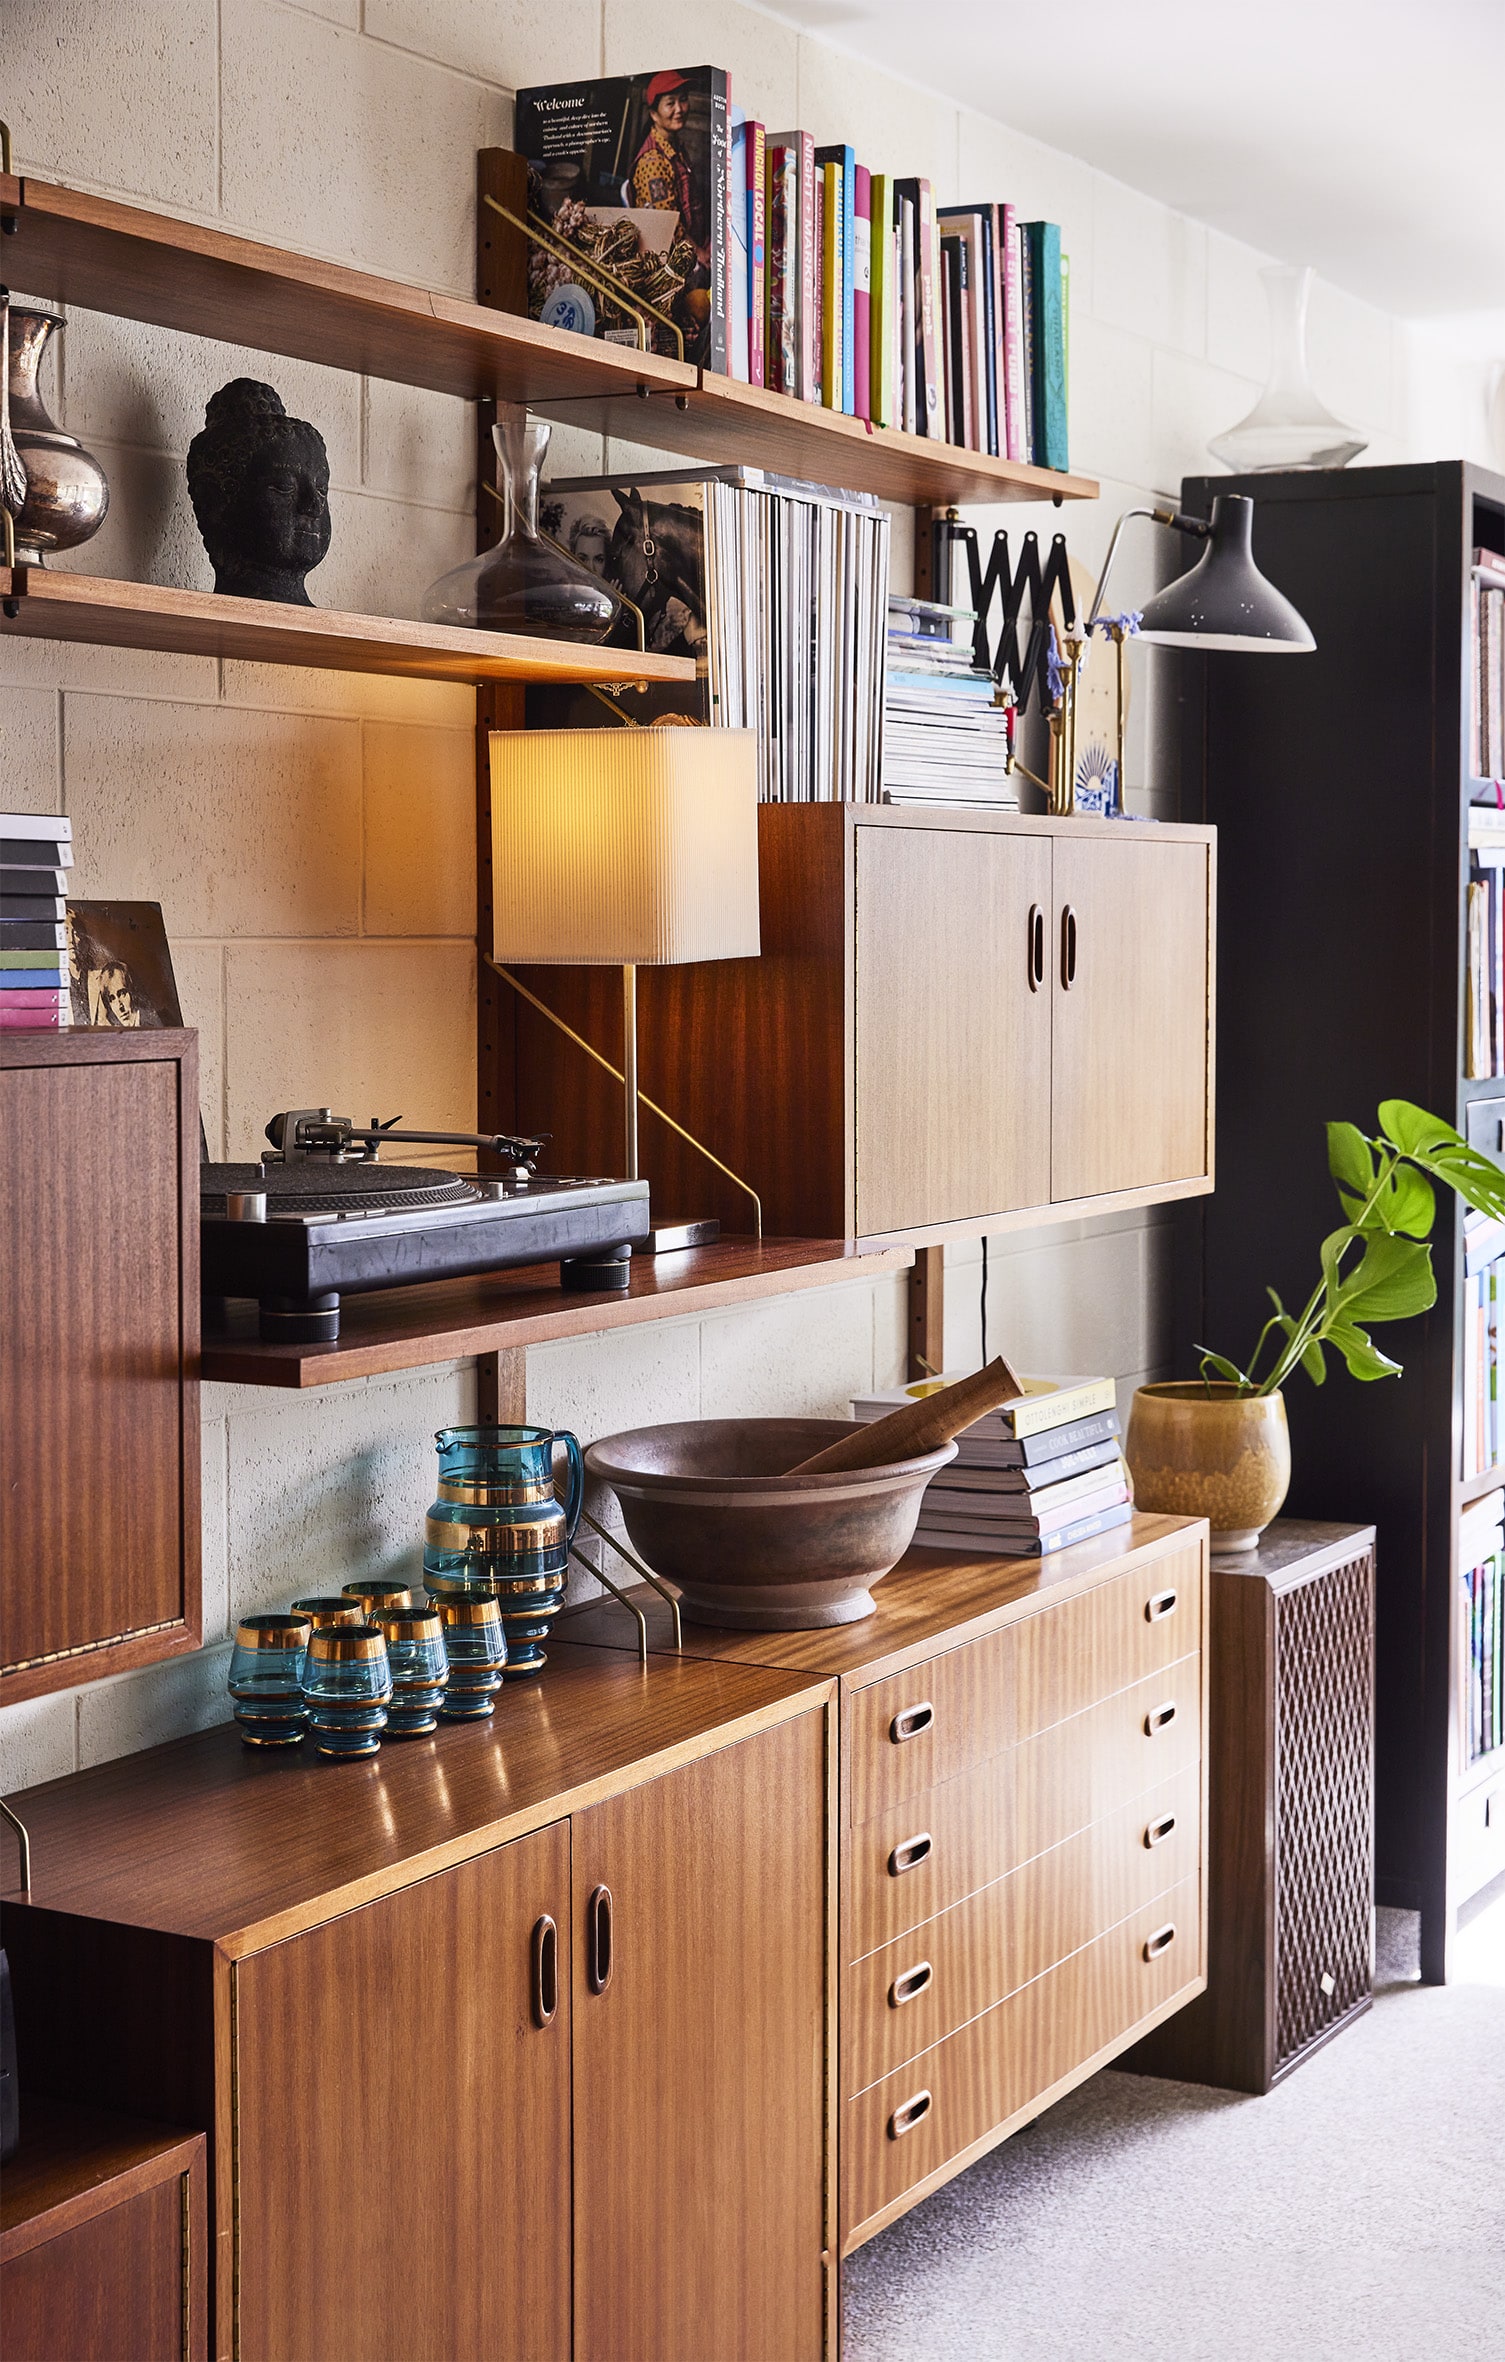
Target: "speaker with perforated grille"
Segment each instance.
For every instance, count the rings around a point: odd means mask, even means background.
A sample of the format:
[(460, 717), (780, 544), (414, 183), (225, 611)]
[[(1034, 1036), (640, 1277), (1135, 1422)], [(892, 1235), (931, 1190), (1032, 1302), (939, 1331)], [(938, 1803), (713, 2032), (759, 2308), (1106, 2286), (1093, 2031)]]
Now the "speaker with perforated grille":
[(1123, 2059), (1127, 2068), (1262, 2093), (1371, 2005), (1373, 1897), (1373, 1707), (1374, 1529), (1280, 1519), (1267, 1529), (1256, 1552), (1213, 1556), (1210, 1597), (1208, 1990)]

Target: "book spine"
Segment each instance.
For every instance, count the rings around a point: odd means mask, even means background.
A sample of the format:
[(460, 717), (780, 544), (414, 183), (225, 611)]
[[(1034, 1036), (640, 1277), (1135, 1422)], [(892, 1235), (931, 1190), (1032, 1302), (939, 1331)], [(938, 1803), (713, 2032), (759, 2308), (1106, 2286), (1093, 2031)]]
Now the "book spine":
[(919, 360), (916, 413), (923, 412), (919, 431), (936, 438), (941, 432), (938, 313), (938, 251), (930, 183), (922, 180), (917, 184), (916, 235), (919, 276)]
[(767, 251), (767, 146), (765, 125), (751, 120), (746, 125), (748, 296), (748, 378), (753, 385), (766, 384), (766, 341), (768, 294)]
[(773, 143), (768, 147), (769, 243), (769, 309), (765, 383), (774, 390), (797, 398), (799, 390), (799, 172), (797, 152), (787, 143)]
[(1002, 266), (1004, 297), (1005, 404), (1006, 456), (1018, 462), (1027, 459), (1023, 315), (1022, 260), (1015, 209), (1009, 204), (1002, 207)]
[(1024, 399), (1023, 455), (1030, 464), (1038, 464), (1036, 396), (1036, 351), (1033, 330), (1034, 310), (1033, 261), (1031, 246), (1025, 226), (1021, 225), (1019, 230), (1021, 331), (1023, 343)]
[(889, 175), (872, 174), (870, 188), (872, 281), (870, 383), (872, 423), (881, 426), (896, 425), (894, 373), (895, 340), (894, 315), (897, 284), (892, 186)]
[(748, 164), (748, 129), (745, 119), (732, 122), (728, 186), (728, 337), (729, 375), (741, 382), (748, 382), (750, 362), (749, 331)]
[(916, 235), (916, 209), (912, 197), (904, 196), (900, 201), (901, 225), (900, 229), (899, 324), (898, 363), (902, 398), (901, 424), (910, 433), (920, 432), (917, 392), (918, 336), (918, 265)]
[(10, 952), (22, 951), (33, 952), (49, 949), (66, 949), (67, 937), (64, 923), (55, 919), (36, 919), (0, 918), (0, 958)]
[(1060, 260), (1060, 302), (1062, 359), (1061, 386), (1063, 429), (1063, 450), (1069, 447), (1071, 349), (1070, 258), (1063, 250)]
[(865, 167), (854, 166), (852, 306), (852, 415), (868, 421), (874, 417), (872, 373), (873, 345), (873, 298), (872, 177)]
[(819, 375), (816, 360), (816, 340), (819, 322), (814, 143), (810, 135), (800, 132), (795, 135), (799, 180), (799, 386), (801, 399), (814, 403), (820, 400)]
[(1025, 224), (1032, 278), (1031, 304), (1034, 398), (1034, 453), (1037, 464), (1064, 472), (1068, 463), (1064, 349), (1061, 298), (1061, 259), (1059, 226), (1048, 221)]
[(953, 370), (953, 347), (960, 344), (959, 332), (953, 337), (953, 309), (956, 276), (954, 240), (940, 241), (938, 303), (939, 365), (941, 396), (941, 433), (948, 443), (960, 442), (960, 435), (956, 425), (957, 391)]
[(989, 204), (985, 214), (988, 305), (986, 333), (989, 394), (988, 450), (991, 455), (1002, 456), (1006, 448), (1006, 415), (1001, 252), (1001, 207)]
[(710, 138), (710, 255), (711, 299), (704, 364), (712, 373), (727, 374), (729, 369), (729, 312), (730, 308), (728, 218), (730, 146), (730, 83), (727, 73), (712, 68), (709, 75), (711, 109)]
[(812, 399), (824, 403), (826, 356), (825, 308), (826, 271), (825, 260), (826, 191), (823, 168), (817, 168), (814, 185), (815, 227), (815, 272), (813, 312), (814, 330), (813, 364), (815, 389)]
[(1095, 1412), (1112, 1410), (1115, 1388), (1110, 1380), (1095, 1381), (1057, 1393), (1042, 1393), (1006, 1407), (1003, 1415), (1013, 1435), (1020, 1440), (1045, 1430), (1080, 1420)]
[(846, 343), (843, 324), (845, 301), (844, 236), (844, 168), (840, 163), (828, 162), (821, 167), (823, 188), (822, 233), (822, 291), (821, 314), (822, 350), (821, 394), (824, 406), (837, 411), (845, 410), (845, 383)]

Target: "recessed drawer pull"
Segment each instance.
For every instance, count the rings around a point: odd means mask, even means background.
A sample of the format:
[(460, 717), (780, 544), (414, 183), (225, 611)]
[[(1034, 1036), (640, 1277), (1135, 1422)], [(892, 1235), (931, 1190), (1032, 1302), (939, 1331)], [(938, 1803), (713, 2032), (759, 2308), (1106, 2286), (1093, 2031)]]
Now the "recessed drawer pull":
[(1176, 1719), (1177, 1707), (1174, 1701), (1167, 1701), (1146, 1714), (1143, 1726), (1145, 1734), (1152, 1737), (1165, 1729)]
[(1143, 1842), (1147, 1849), (1153, 1849), (1166, 1840), (1172, 1835), (1177, 1825), (1177, 1816), (1173, 1813), (1167, 1813), (1157, 1820), (1151, 1822), (1144, 1831)]
[(929, 1831), (919, 1833), (895, 1846), (888, 1859), (888, 1872), (896, 1878), (922, 1864), (931, 1854), (933, 1841)]
[(897, 2140), (910, 2131), (928, 2114), (932, 2106), (932, 2093), (927, 2089), (919, 2092), (893, 2112), (888, 2121), (887, 2131), (890, 2138)]
[(922, 1961), (896, 1978), (889, 1988), (888, 1999), (890, 2007), (897, 2008), (912, 2000), (928, 1989), (933, 1981), (933, 1967), (929, 1961)]
[(1151, 1596), (1146, 1602), (1144, 1611), (1146, 1620), (1152, 1622), (1161, 1620), (1173, 1613), (1177, 1607), (1178, 1594), (1175, 1588), (1169, 1588)]
[(1174, 1940), (1177, 1933), (1175, 1923), (1168, 1923), (1145, 1940), (1142, 1948), (1144, 1961), (1152, 1962), (1164, 1953)]
[(891, 1721), (889, 1735), (892, 1743), (901, 1744), (920, 1735), (934, 1725), (935, 1711), (932, 1701), (922, 1700), (902, 1710)]

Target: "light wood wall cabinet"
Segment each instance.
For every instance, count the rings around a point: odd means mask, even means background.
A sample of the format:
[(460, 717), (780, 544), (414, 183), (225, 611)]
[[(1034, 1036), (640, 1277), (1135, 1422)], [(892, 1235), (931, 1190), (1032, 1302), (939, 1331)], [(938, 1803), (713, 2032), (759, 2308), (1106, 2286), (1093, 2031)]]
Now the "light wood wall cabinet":
[(230, 2362), (569, 2362), (702, 2362), (713, 2353), (762, 2362), (817, 2362), (829, 2343), (827, 1841), (835, 1757), (827, 1684), (688, 1660), (642, 1673), (631, 1658), (552, 1649), (547, 1684), (503, 1694), (494, 1723), (460, 1727), (358, 1766), (250, 1757), (224, 1727), (18, 1798), (34, 1842), (32, 1898), (5, 1909), (27, 2091), (103, 2092), (143, 2113), (165, 2109), (210, 2134), (214, 2353)]
[[(769, 1232), (915, 1244), (1207, 1192), (1211, 1187), (1214, 835), (1209, 829), (885, 807), (766, 806), (759, 815), (763, 957), (641, 974), (641, 1086), (758, 1190)], [(562, 1169), (607, 1170), (620, 1147), (620, 1090), (514, 994), (510, 1022), (491, 1029), (499, 1099), (519, 1127), (552, 1130), (551, 1161)], [(644, 1162), (660, 1206), (717, 1212), (730, 1229), (748, 1228), (748, 1201), (650, 1115), (643, 1124)], [(528, 970), (527, 985), (615, 1061), (620, 1041), (619, 988), (608, 971)]]

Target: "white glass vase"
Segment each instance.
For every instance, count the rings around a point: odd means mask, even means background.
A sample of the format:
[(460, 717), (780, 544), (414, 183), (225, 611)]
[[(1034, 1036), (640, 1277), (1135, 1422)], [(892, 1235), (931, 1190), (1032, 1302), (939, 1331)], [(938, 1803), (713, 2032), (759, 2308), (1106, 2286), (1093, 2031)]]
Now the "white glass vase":
[(1209, 443), (1210, 452), (1236, 473), (1289, 469), (1340, 469), (1366, 448), (1366, 440), (1329, 413), (1312, 388), (1306, 354), (1307, 310), (1313, 273), (1311, 269), (1274, 266), (1262, 270), (1270, 311), (1272, 358), (1268, 382), (1256, 405), (1242, 421)]

